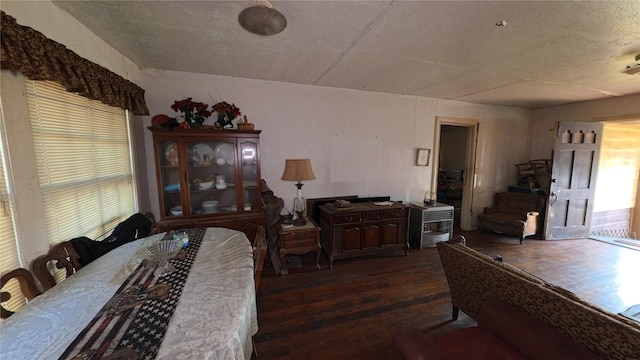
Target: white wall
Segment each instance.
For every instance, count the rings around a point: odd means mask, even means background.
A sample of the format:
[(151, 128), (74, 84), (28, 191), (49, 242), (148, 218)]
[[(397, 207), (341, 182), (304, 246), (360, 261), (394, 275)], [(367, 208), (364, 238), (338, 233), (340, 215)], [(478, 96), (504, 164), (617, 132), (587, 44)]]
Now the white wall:
[[(491, 203), (494, 191), (504, 191), (515, 179), (515, 164), (528, 159), (533, 111), (514, 108), (481, 105), (436, 99), (378, 93), (179, 72), (145, 69), (143, 73), (142, 87), (147, 90), (147, 103), (151, 115), (144, 118), (145, 126), (149, 126), (151, 117), (158, 114), (179, 115), (169, 107), (176, 101), (187, 97), (210, 104), (223, 100), (235, 104), (261, 132), (262, 175), (277, 196), (284, 198), (286, 206), (290, 208), (296, 191), (293, 183), (280, 180), (286, 158), (310, 158), (316, 179), (306, 182), (302, 192), (306, 198), (356, 194), (362, 196), (390, 195), (393, 200), (422, 201), (425, 191), (431, 187), (432, 167), (415, 167), (415, 148), (434, 148), (435, 116), (477, 119), (481, 125), (478, 144), (480, 157), (477, 162), (478, 183), (475, 213)], [(145, 141), (148, 162), (153, 163), (153, 146), (150, 132), (146, 130)], [(148, 168), (150, 194), (157, 194), (155, 168)], [(152, 211), (159, 217), (158, 196), (152, 195)], [(518, 136), (512, 136), (514, 128), (521, 132)], [(511, 133), (510, 137), (503, 135), (507, 128)], [(213, 116), (204, 123), (213, 124)]]

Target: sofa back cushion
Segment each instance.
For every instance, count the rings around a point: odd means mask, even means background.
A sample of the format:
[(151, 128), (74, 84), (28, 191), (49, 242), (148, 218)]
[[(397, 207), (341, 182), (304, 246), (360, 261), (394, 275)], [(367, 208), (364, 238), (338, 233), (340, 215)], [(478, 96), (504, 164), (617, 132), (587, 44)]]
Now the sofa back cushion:
[(503, 213), (518, 214), (524, 220), (528, 212), (535, 211), (542, 213), (544, 210), (544, 198), (540, 195), (512, 192), (496, 193), (496, 205), (498, 212)]
[(576, 342), (568, 336), (550, 327), (521, 308), (507, 302), (495, 299), (489, 299), (482, 304), (478, 320), (478, 327), (489, 332), (529, 359), (552, 360), (602, 360), (605, 359)]
[(505, 263), (498, 262), (486, 255), (469, 248), (464, 245), (447, 242), (438, 242), (437, 246), (451, 293), (452, 304), (477, 321), (481, 305), (489, 299), (496, 298), (517, 305), (549, 326), (566, 335), (598, 354), (611, 359), (640, 359), (640, 323), (634, 322), (621, 316), (610, 313), (568, 294), (534, 276)]

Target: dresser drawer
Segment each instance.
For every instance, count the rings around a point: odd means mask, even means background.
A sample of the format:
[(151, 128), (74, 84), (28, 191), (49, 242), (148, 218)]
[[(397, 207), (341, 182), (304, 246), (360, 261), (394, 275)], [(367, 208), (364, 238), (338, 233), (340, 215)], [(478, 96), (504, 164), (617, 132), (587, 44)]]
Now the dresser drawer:
[(364, 221), (377, 220), (381, 219), (381, 212), (377, 211), (370, 211), (362, 213), (362, 217)]
[(350, 214), (340, 215), (335, 216), (335, 223), (338, 224), (351, 223), (358, 222), (362, 221), (362, 214), (360, 213), (354, 213)]
[(407, 217), (408, 209), (404, 208), (406, 209), (397, 209), (385, 210), (382, 215), (383, 219), (396, 218)]

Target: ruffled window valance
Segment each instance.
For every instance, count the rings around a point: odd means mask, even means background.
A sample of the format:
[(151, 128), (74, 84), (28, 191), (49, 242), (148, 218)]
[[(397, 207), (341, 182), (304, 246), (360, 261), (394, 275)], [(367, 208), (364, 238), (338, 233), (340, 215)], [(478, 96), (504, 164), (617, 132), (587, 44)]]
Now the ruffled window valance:
[(18, 25), (15, 19), (1, 11), (1, 46), (0, 53), (1, 57), (0, 68), (21, 72), (28, 78), (34, 80), (45, 80), (59, 82), (68, 92), (76, 92), (81, 96), (100, 101), (105, 104), (130, 110), (137, 115), (149, 115), (144, 96), (145, 91), (140, 87), (105, 68), (81, 57), (61, 44), (48, 38), (41, 33), (29, 27)]

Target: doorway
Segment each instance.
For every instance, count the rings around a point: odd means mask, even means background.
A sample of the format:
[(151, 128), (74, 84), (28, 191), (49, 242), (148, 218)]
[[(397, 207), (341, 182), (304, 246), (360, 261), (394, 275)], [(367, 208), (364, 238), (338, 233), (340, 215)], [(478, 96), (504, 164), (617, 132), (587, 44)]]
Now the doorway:
[(604, 132), (602, 150), (598, 169), (595, 199), (590, 235), (618, 238), (640, 239), (640, 142), (640, 116), (636, 115), (632, 117), (599, 119), (604, 125)]
[(474, 230), (472, 223), (472, 209), (475, 172), (476, 144), (479, 124), (477, 120), (440, 117), (436, 117), (435, 125), (434, 152), (434, 167), (432, 183), (432, 193), (438, 194), (438, 201), (454, 206), (456, 219), (460, 219), (458, 223), (461, 229), (467, 231)]

